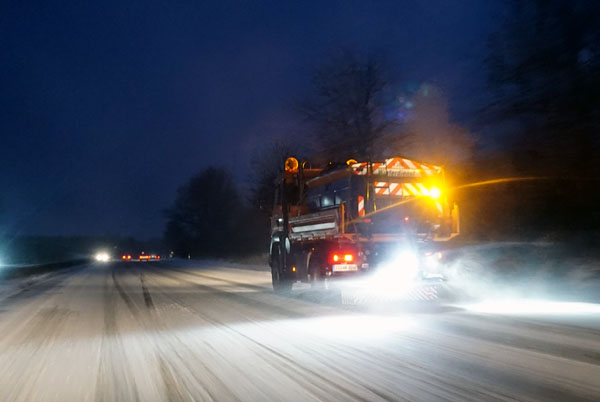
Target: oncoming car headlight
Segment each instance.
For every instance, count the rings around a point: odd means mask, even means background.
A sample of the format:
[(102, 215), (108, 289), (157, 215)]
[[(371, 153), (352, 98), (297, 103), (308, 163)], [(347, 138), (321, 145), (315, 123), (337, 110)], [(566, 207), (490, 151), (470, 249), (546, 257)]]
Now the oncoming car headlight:
[(109, 254), (105, 252), (97, 252), (95, 256), (95, 260), (99, 262), (108, 262), (110, 258)]

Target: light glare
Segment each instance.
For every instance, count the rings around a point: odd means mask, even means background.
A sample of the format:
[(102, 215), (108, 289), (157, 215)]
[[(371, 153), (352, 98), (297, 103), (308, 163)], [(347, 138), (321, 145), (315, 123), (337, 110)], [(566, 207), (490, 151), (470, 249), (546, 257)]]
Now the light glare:
[(95, 260), (99, 262), (108, 262), (110, 258), (110, 256), (105, 252), (98, 252), (95, 256)]
[(398, 295), (405, 291), (413, 286), (414, 281), (418, 274), (419, 270), (419, 266), (418, 257), (413, 253), (409, 251), (403, 251), (394, 258), (380, 267), (369, 281), (369, 287), (377, 293), (385, 295)]
[(466, 306), (467, 310), (483, 313), (509, 315), (564, 315), (587, 314), (600, 314), (600, 304), (573, 302), (562, 302), (522, 299), (514, 299), (516, 300), (493, 301), (488, 301)]
[(432, 187), (428, 192), (429, 196), (434, 199), (436, 199), (440, 198), (441, 194), (441, 190), (440, 189), (436, 187)]

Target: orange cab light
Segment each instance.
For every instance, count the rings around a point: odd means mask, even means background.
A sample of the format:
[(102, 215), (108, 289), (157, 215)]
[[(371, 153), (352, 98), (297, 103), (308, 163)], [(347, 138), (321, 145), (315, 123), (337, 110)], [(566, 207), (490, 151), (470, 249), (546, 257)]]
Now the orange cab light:
[(354, 258), (352, 254), (345, 254), (344, 257), (344, 261), (348, 262), (352, 262)]

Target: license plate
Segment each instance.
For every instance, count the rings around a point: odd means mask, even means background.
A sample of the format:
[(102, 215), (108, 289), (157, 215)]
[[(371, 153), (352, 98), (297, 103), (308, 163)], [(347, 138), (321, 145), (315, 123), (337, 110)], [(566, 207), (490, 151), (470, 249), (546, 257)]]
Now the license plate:
[(359, 267), (355, 264), (334, 264), (332, 267), (333, 272), (342, 272), (357, 271)]

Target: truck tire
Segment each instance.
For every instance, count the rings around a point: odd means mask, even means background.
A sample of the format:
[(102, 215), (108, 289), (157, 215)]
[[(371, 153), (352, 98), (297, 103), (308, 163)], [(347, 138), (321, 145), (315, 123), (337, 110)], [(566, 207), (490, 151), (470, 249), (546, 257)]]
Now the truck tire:
[(285, 293), (291, 291), (293, 283), (289, 278), (286, 278), (281, 268), (281, 250), (279, 245), (274, 245), (271, 256), (271, 264), (272, 282), (273, 290), (277, 293)]
[(313, 289), (323, 289), (327, 288), (328, 283), (327, 278), (323, 276), (322, 271), (322, 266), (320, 258), (317, 257), (319, 256), (315, 256), (310, 258), (308, 266), (308, 279), (310, 284)]

